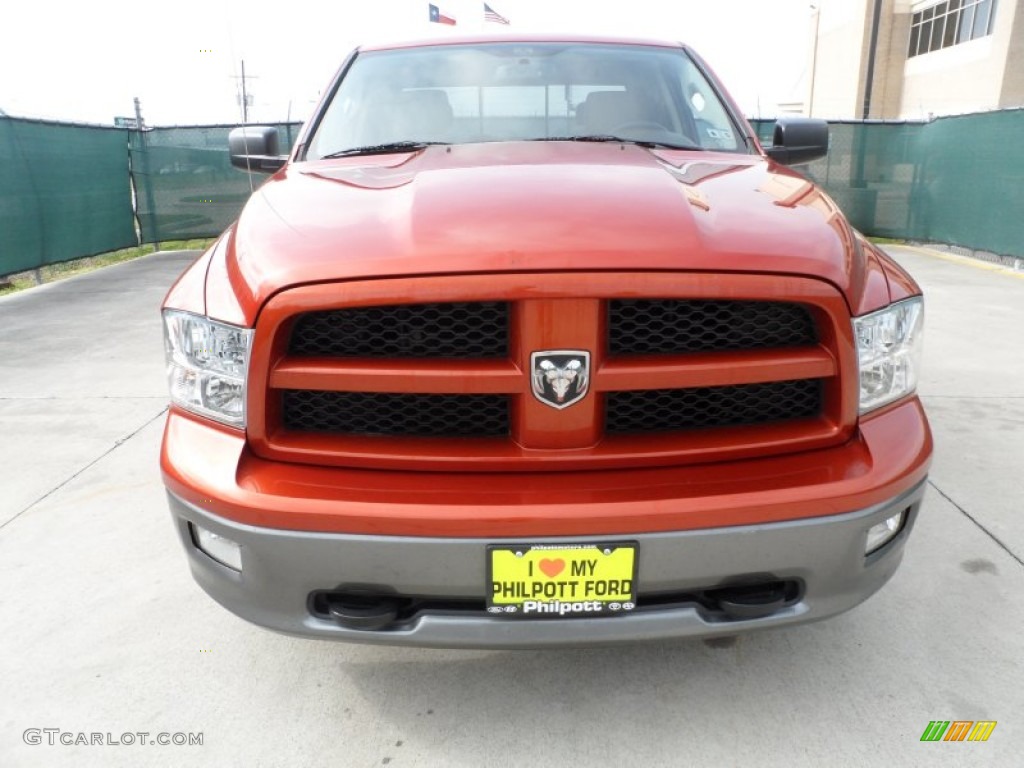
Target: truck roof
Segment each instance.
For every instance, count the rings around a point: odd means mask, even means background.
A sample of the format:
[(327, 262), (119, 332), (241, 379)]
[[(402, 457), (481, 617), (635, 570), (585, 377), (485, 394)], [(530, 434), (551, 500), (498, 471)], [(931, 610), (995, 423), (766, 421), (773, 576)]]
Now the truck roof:
[(381, 42), (360, 46), (359, 51), (395, 50), (407, 48), (490, 43), (577, 43), (648, 46), (671, 48), (683, 48), (683, 43), (676, 41), (621, 37), (568, 34), (510, 33), (492, 34), (458, 35), (402, 41)]

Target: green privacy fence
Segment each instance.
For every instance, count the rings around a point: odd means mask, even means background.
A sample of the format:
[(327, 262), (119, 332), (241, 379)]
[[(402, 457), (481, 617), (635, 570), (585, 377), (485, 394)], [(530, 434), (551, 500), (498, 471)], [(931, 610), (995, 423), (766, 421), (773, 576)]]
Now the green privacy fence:
[(0, 121), (0, 275), (28, 269), (136, 244), (129, 177), (126, 130), (25, 120), (3, 117)]
[(921, 208), (921, 215), (909, 237), (945, 242), (1007, 255), (1024, 256), (1024, 109), (937, 120), (924, 126), (919, 143), (920, 185), (915, 194)]
[[(114, 128), (58, 124), (0, 117), (0, 275), (135, 244), (217, 235), (234, 220), (250, 193), (250, 177), (230, 165), (226, 146), (230, 126), (152, 128), (141, 132)], [(826, 187), (858, 229), (870, 235), (945, 243), (1024, 258), (1024, 109), (942, 118), (926, 123), (886, 122), (833, 122), (829, 156), (798, 169)], [(299, 124), (279, 124), (282, 152), (290, 148), (298, 132)], [(769, 142), (774, 121), (753, 121), (761, 139)], [(263, 176), (253, 176), (252, 184), (261, 183)]]

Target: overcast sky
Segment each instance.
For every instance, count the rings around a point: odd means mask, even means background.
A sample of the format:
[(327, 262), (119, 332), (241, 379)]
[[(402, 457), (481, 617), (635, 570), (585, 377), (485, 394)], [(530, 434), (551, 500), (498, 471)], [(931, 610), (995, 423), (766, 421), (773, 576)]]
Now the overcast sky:
[(17, 0), (4, 5), (4, 40), (0, 47), (0, 109), (11, 115), (110, 124), (116, 115), (133, 115), (133, 97), (138, 96), (148, 125), (240, 123), (237, 87), (240, 62), (244, 57), (253, 102), (249, 121), (304, 120), (348, 51), (362, 43), (467, 33), (576, 32), (683, 40), (698, 49), (750, 116), (775, 116), (777, 102), (803, 99), (809, 47), (811, 9), (808, 0), (496, 0), (490, 6), (511, 21), (510, 27), (483, 23), (483, 0), (450, 0), (434, 4), (458, 21), (455, 27), (429, 23), (427, 0), (344, 0), (261, 3), (257, 0), (178, 0), (156, 3), (149, 0)]

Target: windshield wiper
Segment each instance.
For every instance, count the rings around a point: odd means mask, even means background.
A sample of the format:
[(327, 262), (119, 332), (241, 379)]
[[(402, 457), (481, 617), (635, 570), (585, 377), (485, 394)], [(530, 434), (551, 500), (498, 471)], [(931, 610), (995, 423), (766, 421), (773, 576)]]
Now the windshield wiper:
[(536, 141), (563, 141), (621, 143), (631, 144), (650, 149), (699, 150), (703, 148), (693, 144), (688, 144), (622, 137), (610, 134), (591, 134), (587, 135), (578, 135), (554, 137), (545, 137), (534, 139)]
[(320, 159), (330, 159), (351, 156), (369, 155), (416, 151), (432, 145), (444, 145), (448, 142), (430, 141), (399, 141), (387, 143), (355, 147), (323, 155)]

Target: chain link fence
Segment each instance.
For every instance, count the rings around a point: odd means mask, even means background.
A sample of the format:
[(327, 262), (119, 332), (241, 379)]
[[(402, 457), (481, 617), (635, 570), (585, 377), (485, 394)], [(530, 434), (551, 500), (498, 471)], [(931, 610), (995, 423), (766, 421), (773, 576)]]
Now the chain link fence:
[[(51, 123), (0, 117), (0, 258), (0, 275), (142, 243), (216, 236), (236, 218), (254, 185), (262, 181), (230, 166), (226, 137), (233, 126), (170, 127), (136, 130)], [(865, 121), (832, 123), (829, 156), (797, 169), (825, 187), (857, 228), (869, 235), (940, 243), (1024, 258), (1024, 150), (1019, 139), (1024, 133), (1024, 108), (938, 119), (925, 123)], [(283, 152), (293, 145), (299, 124), (278, 124)], [(764, 143), (770, 143), (774, 121), (757, 120), (753, 125)]]
[[(216, 236), (236, 218), (251, 192), (265, 177), (257, 175), (250, 179), (249, 174), (233, 167), (228, 154), (228, 134), (235, 125), (193, 127), (168, 127), (130, 132), (131, 172), (136, 192), (136, 207), (143, 243)], [(301, 124), (278, 124), (282, 153), (290, 150)]]
[[(828, 156), (798, 169), (826, 189), (858, 230), (870, 235), (945, 244), (1016, 257), (1024, 257), (1024, 148), (1019, 141), (1024, 132), (1024, 108), (941, 118), (928, 122), (851, 121), (830, 123), (830, 148)], [(754, 121), (755, 128), (762, 143), (770, 143), (774, 121)]]

